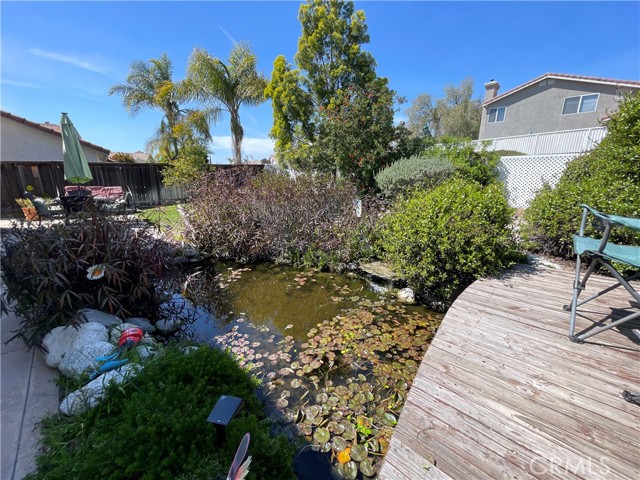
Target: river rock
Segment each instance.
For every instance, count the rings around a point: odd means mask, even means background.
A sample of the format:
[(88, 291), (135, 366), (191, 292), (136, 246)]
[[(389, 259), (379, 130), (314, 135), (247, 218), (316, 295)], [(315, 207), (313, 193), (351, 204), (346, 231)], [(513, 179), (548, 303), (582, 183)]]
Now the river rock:
[(81, 348), (85, 345), (92, 343), (106, 341), (108, 340), (107, 328), (99, 323), (93, 322), (89, 322), (76, 326), (56, 327), (45, 336), (42, 343), (45, 351), (44, 356), (45, 363), (50, 367), (57, 368), (61, 361), (64, 355), (75, 349)]
[(397, 294), (397, 298), (402, 302), (406, 304), (416, 304), (414, 291), (410, 288), (404, 288), (400, 290), (399, 290)]
[(156, 330), (156, 326), (152, 325), (148, 319), (140, 317), (133, 317), (125, 320), (126, 323), (131, 324), (137, 326), (142, 329), (146, 333), (154, 333)]
[(138, 355), (141, 360), (145, 360), (150, 358), (158, 353), (156, 349), (149, 345), (137, 345), (136, 350)]
[(360, 264), (359, 269), (363, 274), (374, 282), (382, 284), (386, 286), (399, 288), (398, 287), (404, 286), (404, 283), (398, 274), (392, 269), (390, 265), (383, 262), (369, 262), (371, 263)]
[(121, 319), (115, 316), (98, 310), (92, 309), (83, 309), (78, 311), (74, 317), (81, 321), (86, 322), (94, 322), (99, 323), (103, 325), (108, 328), (114, 327), (123, 323)]
[(109, 355), (113, 352), (114, 346), (110, 343), (102, 341), (85, 345), (79, 349), (75, 349), (65, 355), (62, 359), (58, 367), (61, 373), (67, 377), (75, 379), (79, 379), (83, 373), (95, 370), (98, 366), (97, 357)]
[(155, 326), (159, 332), (163, 335), (169, 335), (174, 333), (179, 330), (182, 325), (182, 321), (172, 318), (168, 318), (170, 319), (165, 319), (157, 321)]
[(81, 388), (71, 393), (63, 399), (59, 407), (61, 413), (68, 416), (76, 415), (84, 412), (98, 404), (104, 396), (104, 390), (110, 383), (120, 384), (136, 375), (142, 368), (140, 365), (127, 364), (118, 369), (107, 372), (93, 380)]

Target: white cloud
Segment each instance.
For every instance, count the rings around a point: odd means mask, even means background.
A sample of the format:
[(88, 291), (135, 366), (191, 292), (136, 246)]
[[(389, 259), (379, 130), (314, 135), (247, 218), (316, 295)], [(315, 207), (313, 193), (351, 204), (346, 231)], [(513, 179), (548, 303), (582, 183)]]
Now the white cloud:
[(43, 87), (42, 86), (31, 83), (7, 79), (2, 79), (2, 84), (4, 84), (18, 87), (34, 89), (40, 89)]
[(109, 74), (109, 69), (95, 63), (95, 62), (71, 55), (66, 55), (35, 48), (28, 50), (31, 54), (52, 60), (72, 65), (83, 69), (102, 74)]
[[(259, 160), (263, 158), (268, 158), (273, 154), (274, 148), (274, 143), (272, 139), (268, 138), (248, 137), (243, 137), (242, 150), (243, 157), (250, 157), (256, 160)], [(231, 136), (212, 136), (212, 150), (220, 152), (215, 158), (224, 157), (224, 153), (228, 153), (229, 158), (231, 155), (232, 143)]]

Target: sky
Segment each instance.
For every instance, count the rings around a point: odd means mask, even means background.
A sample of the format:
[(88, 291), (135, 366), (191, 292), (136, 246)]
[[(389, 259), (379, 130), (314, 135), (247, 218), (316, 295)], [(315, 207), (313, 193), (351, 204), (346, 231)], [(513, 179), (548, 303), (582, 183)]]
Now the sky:
[[(133, 117), (126, 112), (119, 96), (108, 96), (109, 87), (125, 82), (131, 62), (158, 58), (165, 52), (173, 62), (173, 80), (183, 80), (189, 56), (194, 48), (203, 48), (216, 57), (226, 60), (235, 42), (247, 41), (258, 57), (258, 69), (270, 78), (274, 59), (282, 53), (293, 64), (301, 29), (297, 16), (300, 2), (291, 1), (107, 2), (36, 2), (3, 0), (0, 5), (1, 38), (0, 109), (39, 123), (44, 122), (59, 123), (61, 112), (67, 112), (83, 139), (116, 152), (144, 151), (163, 115), (159, 110), (146, 110)], [(371, 42), (363, 47), (377, 60), (377, 74), (388, 78), (390, 87), (409, 102), (398, 106), (397, 121), (402, 121), (412, 99), (423, 93), (443, 98), (445, 87), (471, 77), (475, 83), (475, 97), (484, 98), (484, 83), (495, 78), (504, 92), (547, 72), (574, 74), (640, 81), (640, 2), (509, 2), (355, 1), (355, 8), (364, 10)], [(245, 133), (243, 155), (256, 160), (270, 156), (274, 146), (269, 134), (272, 124), (272, 108), (268, 101), (257, 107), (241, 107), (240, 114)], [(231, 155), (228, 116), (213, 126), (212, 163), (227, 163)]]

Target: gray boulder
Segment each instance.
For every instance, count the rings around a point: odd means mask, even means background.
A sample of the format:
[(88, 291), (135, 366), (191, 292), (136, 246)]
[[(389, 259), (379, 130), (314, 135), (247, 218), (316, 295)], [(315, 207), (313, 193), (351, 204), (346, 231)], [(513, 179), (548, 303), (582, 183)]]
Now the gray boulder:
[(108, 341), (107, 327), (95, 322), (87, 322), (75, 327), (71, 326), (55, 328), (45, 336), (42, 343), (45, 350), (44, 357), (45, 362), (49, 367), (57, 368), (61, 361), (64, 355), (76, 349), (79, 349), (88, 344), (98, 342)]
[(58, 367), (61, 373), (67, 377), (71, 378), (78, 379), (85, 373), (94, 370), (99, 366), (96, 361), (96, 357), (108, 355), (114, 351), (114, 347), (111, 343), (105, 342), (97, 342), (85, 345), (79, 349), (72, 350), (63, 357)]
[(105, 390), (108, 385), (113, 383), (120, 384), (135, 376), (142, 368), (140, 365), (130, 365), (128, 364), (116, 370), (109, 371), (93, 380), (83, 387), (71, 393), (63, 399), (59, 407), (61, 413), (68, 416), (76, 415), (84, 412), (98, 404), (103, 399)]
[(179, 330), (183, 323), (179, 320), (170, 318), (169, 319), (165, 319), (157, 321), (155, 326), (159, 332), (163, 335), (169, 335), (174, 333)]
[(400, 290), (399, 289), (397, 296), (398, 299), (402, 302), (406, 304), (414, 304), (416, 303), (414, 291), (410, 288), (404, 288)]
[(122, 320), (115, 316), (98, 310), (92, 309), (82, 309), (77, 312), (74, 317), (81, 321), (86, 322), (94, 322), (99, 323), (109, 328), (122, 324)]
[(142, 329), (146, 333), (153, 333), (156, 331), (156, 327), (151, 324), (148, 319), (140, 317), (133, 317), (125, 320), (126, 323), (131, 324), (137, 326)]
[(141, 360), (145, 360), (150, 358), (154, 356), (158, 353), (156, 349), (155, 350), (152, 346), (146, 345), (139, 345), (135, 348)]

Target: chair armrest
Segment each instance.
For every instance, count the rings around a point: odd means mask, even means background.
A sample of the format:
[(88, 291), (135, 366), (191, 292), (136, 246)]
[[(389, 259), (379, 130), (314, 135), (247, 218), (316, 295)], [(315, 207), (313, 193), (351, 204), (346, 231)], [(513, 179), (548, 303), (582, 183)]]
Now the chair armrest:
[(587, 205), (583, 204), (580, 206), (587, 210), (595, 216), (599, 218), (605, 222), (605, 224), (614, 224), (624, 226), (635, 230), (640, 231), (640, 219), (633, 218), (629, 217), (625, 217), (614, 215), (609, 215), (601, 213)]

